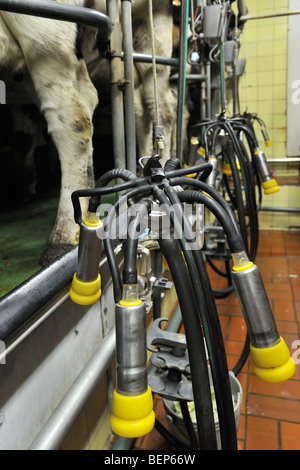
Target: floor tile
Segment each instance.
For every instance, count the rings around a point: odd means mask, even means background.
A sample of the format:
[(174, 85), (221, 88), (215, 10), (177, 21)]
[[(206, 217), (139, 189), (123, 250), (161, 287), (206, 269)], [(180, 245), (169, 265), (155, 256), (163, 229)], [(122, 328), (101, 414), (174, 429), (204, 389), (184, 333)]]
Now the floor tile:
[(246, 437), (246, 443), (245, 450), (278, 450), (278, 426), (277, 421), (254, 416), (250, 416), (247, 418)]
[(280, 424), (281, 444), (281, 449), (284, 450), (300, 450), (300, 438), (299, 440), (300, 432), (300, 424), (291, 423), (282, 421)]

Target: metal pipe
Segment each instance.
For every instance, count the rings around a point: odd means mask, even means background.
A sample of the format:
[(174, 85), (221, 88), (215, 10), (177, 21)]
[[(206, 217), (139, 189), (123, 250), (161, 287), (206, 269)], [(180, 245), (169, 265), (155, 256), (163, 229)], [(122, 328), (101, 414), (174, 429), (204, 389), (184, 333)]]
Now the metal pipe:
[(138, 395), (144, 393), (147, 389), (147, 353), (146, 330), (146, 308), (144, 303), (137, 305), (128, 307), (120, 304), (116, 304), (115, 311), (116, 339), (116, 385), (117, 391), (123, 395)]
[[(178, 332), (180, 327), (182, 323), (182, 317), (180, 308), (179, 304), (178, 304), (175, 309), (171, 318), (168, 322), (168, 324), (166, 328), (166, 331), (174, 332)], [(135, 439), (128, 438), (124, 438), (119, 436), (118, 435), (112, 446), (112, 450), (127, 450), (131, 449), (132, 446), (135, 440)], [(151, 364), (150, 364), (148, 369), (148, 373), (154, 373), (155, 367)]]
[(258, 267), (252, 264), (249, 268), (236, 270), (234, 265), (231, 275), (241, 306), (251, 344), (256, 347), (261, 348), (271, 347), (279, 341), (279, 336), (276, 325)]
[[(155, 56), (155, 60), (156, 64), (158, 64), (175, 67), (179, 65), (179, 59), (160, 56)], [(137, 53), (134, 52), (132, 55), (133, 57), (133, 61), (135, 62), (148, 63), (152, 63), (153, 59), (152, 60), (152, 55), (149, 54)], [(122, 51), (121, 55), (121, 59), (124, 60), (124, 54)]]
[(76, 247), (24, 282), (15, 289), (0, 299), (0, 340), (5, 341), (22, 327), (45, 305), (70, 283), (76, 270), (77, 262), (78, 247)]
[[(193, 81), (205, 81), (207, 80), (207, 76), (204, 74), (186, 74), (186, 80)], [(175, 81), (179, 79), (179, 75), (177, 72), (170, 77), (170, 81)]]
[(181, 4), (180, 29), (179, 59), (179, 75), (178, 88), (177, 111), (177, 124), (176, 147), (176, 155), (181, 162), (182, 158), (181, 151), (182, 153), (182, 143), (183, 123), (183, 119), (185, 95), (185, 79), (186, 71), (187, 49), (187, 22), (189, 4), (189, 0), (187, 0)]
[(108, 16), (96, 10), (90, 9), (83, 7), (68, 5), (48, 0), (43, 0), (42, 2), (38, 2), (35, 0), (0, 0), (0, 10), (29, 15), (70, 22), (81, 23), (101, 29), (102, 34), (103, 32), (108, 34), (107, 40), (112, 30), (112, 22)]
[(288, 11), (276, 13), (267, 14), (259, 15), (245, 15), (240, 17), (240, 21), (245, 21), (259, 19), (273, 18), (285, 16), (297, 15), (300, 14), (300, 10), (290, 10), (292, 11)]
[(114, 164), (114, 168), (126, 168), (126, 154), (125, 141), (124, 118), (124, 113), (123, 92), (121, 88), (121, 85), (124, 78), (124, 67), (120, 57), (122, 49), (122, 37), (121, 26), (119, 16), (119, 5), (118, 0), (107, 0), (107, 12), (114, 26), (111, 36), (110, 45), (110, 49), (114, 51), (110, 62), (111, 103), (112, 111), (112, 130), (113, 142)]
[(206, 61), (206, 66), (207, 84), (207, 116), (210, 120), (211, 118), (211, 65), (210, 61)]
[(115, 350), (115, 328), (113, 327), (101, 343), (99, 347), (81, 373), (70, 388), (66, 395), (65, 395), (31, 445), (29, 450), (56, 450), (68, 432), (85, 403), (97, 385), (104, 375), (114, 356)]
[(296, 158), (290, 157), (291, 158), (287, 157), (288, 158), (281, 158), (275, 159), (277, 158), (271, 159), (267, 159), (267, 162), (270, 163), (299, 163), (300, 161), (300, 157), (294, 157)]
[(296, 213), (300, 213), (300, 208), (286, 207), (262, 207), (261, 206), (260, 211), (275, 212), (281, 212)]
[(125, 133), (127, 169), (136, 175), (136, 147), (135, 120), (134, 97), (134, 82), (133, 63), (132, 28), (132, 15), (131, 0), (122, 0), (121, 4), (122, 10), (122, 25), (123, 39), (124, 61), (125, 87), (124, 95), (125, 109)]

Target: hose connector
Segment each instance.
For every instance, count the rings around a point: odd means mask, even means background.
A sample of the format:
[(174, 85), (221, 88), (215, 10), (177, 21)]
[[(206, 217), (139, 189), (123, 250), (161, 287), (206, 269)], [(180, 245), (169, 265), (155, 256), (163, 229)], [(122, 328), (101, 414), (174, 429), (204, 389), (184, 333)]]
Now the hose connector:
[(254, 372), (261, 380), (269, 382), (279, 382), (289, 379), (295, 373), (295, 364), (290, 356), (289, 351), (283, 339), (279, 336), (273, 315), (258, 267), (249, 260), (245, 252), (244, 251), (237, 253), (232, 253), (234, 264), (232, 271), (232, 279), (236, 289), (246, 324), (251, 345), (250, 350), (253, 363)]
[(73, 302), (82, 305), (90, 305), (95, 303), (101, 297), (101, 280), (99, 272), (99, 267), (101, 255), (103, 225), (99, 218), (93, 215), (89, 215), (82, 223), (80, 227), (80, 238), (78, 252), (78, 257), (77, 272), (73, 275), (72, 285), (70, 289), (70, 297)]
[[(189, 168), (190, 166), (194, 166), (196, 162), (197, 152), (199, 144), (198, 138), (196, 137), (191, 137), (190, 142), (188, 156), (186, 163), (184, 163), (183, 167), (185, 168)], [(197, 173), (194, 173), (186, 175), (186, 177), (195, 178), (197, 175)], [(205, 154), (205, 149), (204, 152)]]
[(218, 163), (217, 159), (215, 155), (211, 154), (210, 156), (209, 154), (208, 164), (209, 162), (212, 166), (212, 170), (208, 177), (206, 181), (209, 186), (214, 187), (215, 187), (216, 180), (218, 167)]
[(112, 408), (112, 414), (110, 419), (112, 431), (119, 436), (130, 438), (138, 437), (146, 434), (154, 428), (155, 416), (153, 409), (153, 402), (151, 390), (148, 385), (147, 364), (146, 314), (146, 308), (145, 303), (140, 300), (138, 296), (138, 285), (124, 285), (122, 300), (116, 306), (115, 312), (116, 338), (116, 388), (113, 395)]
[[(223, 174), (228, 175), (226, 176), (230, 176), (232, 175), (232, 171), (231, 164), (227, 162), (223, 162), (223, 165), (222, 170)], [(235, 161), (236, 167), (239, 172), (241, 169), (239, 160), (236, 157)]]
[(200, 146), (198, 150), (198, 152), (197, 152), (200, 157), (205, 157), (206, 152), (204, 147)]
[(197, 152), (199, 144), (198, 138), (192, 136), (190, 140), (188, 156), (187, 161), (187, 166), (194, 166), (196, 163)]
[(272, 146), (272, 142), (269, 137), (269, 136), (265, 127), (264, 126), (261, 130), (265, 143), (266, 146), (268, 147)]
[(264, 194), (267, 195), (275, 193), (279, 191), (280, 189), (276, 181), (273, 177), (272, 171), (270, 169), (264, 152), (260, 148), (256, 148), (254, 154), (254, 159), (261, 179), (261, 183), (264, 190)]

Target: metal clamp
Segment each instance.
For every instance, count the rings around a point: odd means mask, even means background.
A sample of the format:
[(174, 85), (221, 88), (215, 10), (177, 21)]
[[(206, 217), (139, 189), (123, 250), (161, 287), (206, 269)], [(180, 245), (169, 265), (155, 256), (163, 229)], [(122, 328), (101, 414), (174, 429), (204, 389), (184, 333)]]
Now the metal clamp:
[(157, 393), (166, 398), (174, 400), (185, 400), (192, 401), (193, 397), (192, 386), (190, 374), (190, 368), (185, 334), (182, 334), (169, 332), (161, 329), (160, 326), (162, 322), (168, 321), (167, 317), (155, 320), (148, 334), (147, 343), (148, 350), (152, 351), (151, 362), (155, 369), (155, 373), (148, 373), (148, 382), (153, 392)]

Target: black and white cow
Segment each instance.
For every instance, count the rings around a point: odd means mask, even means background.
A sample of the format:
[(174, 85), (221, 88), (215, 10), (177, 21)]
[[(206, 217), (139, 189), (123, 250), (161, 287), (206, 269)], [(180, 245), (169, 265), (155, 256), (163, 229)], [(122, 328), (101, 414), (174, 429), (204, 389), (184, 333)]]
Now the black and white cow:
[[(13, 75), (29, 74), (34, 90), (33, 97), (46, 121), (49, 132), (57, 149), (61, 168), (61, 188), (56, 222), (49, 237), (42, 264), (46, 264), (65, 250), (78, 243), (78, 227), (74, 222), (71, 195), (73, 191), (82, 188), (94, 187), (93, 158), (93, 115), (101, 96), (101, 85), (99, 96), (88, 72), (89, 55), (79, 59), (76, 50), (78, 35), (77, 24), (1, 11), (0, 16), (0, 67), (6, 69)], [(154, 96), (151, 64), (140, 64), (135, 65), (136, 115), (139, 155), (150, 155), (152, 142), (152, 124), (154, 117)], [(153, 0), (153, 12), (156, 49), (156, 54), (171, 57), (172, 51), (172, 0)], [(169, 82), (170, 67), (158, 66), (157, 72), (159, 100), (161, 112), (161, 123), (164, 127), (165, 139), (165, 159), (169, 159), (171, 152), (171, 131), (174, 120), (174, 96), (171, 92)], [(151, 48), (147, 0), (137, 0), (132, 4), (133, 28), (133, 45), (136, 52), (151, 53)], [(106, 2), (102, 0), (88, 0), (89, 6), (105, 13)], [(61, 3), (80, 6), (87, 6), (85, 0), (61, 0)], [(101, 83), (101, 77), (96, 76), (96, 80)]]

